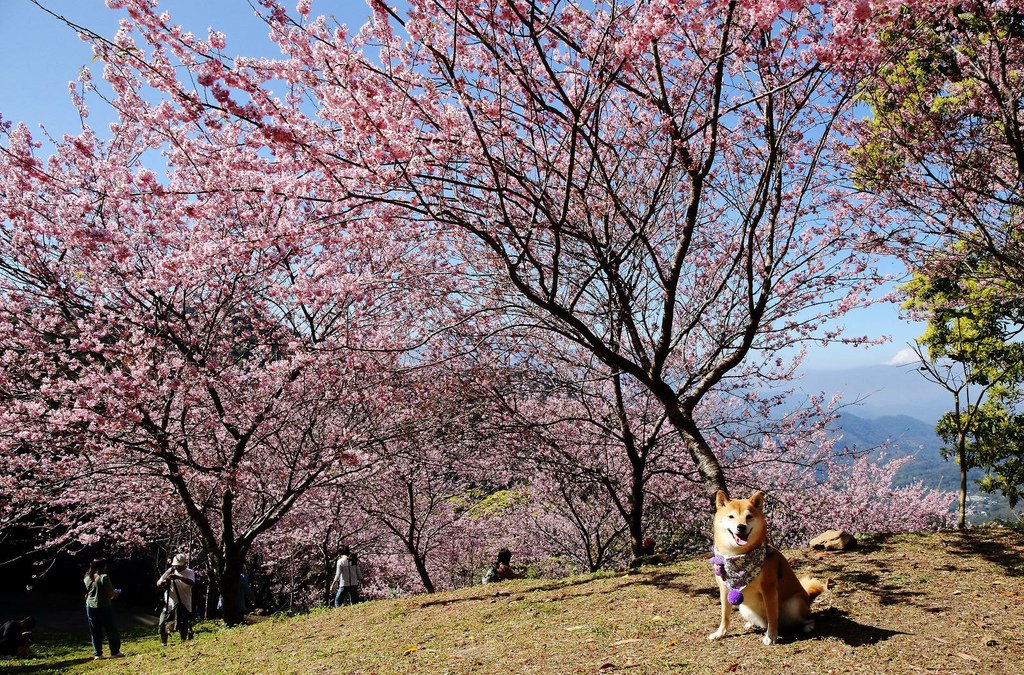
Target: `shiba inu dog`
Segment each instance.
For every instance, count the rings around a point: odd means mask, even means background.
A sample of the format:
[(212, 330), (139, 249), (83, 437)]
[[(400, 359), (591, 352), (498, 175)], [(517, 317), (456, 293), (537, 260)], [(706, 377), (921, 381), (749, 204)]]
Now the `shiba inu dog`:
[(775, 548), (767, 544), (767, 521), (763, 513), (764, 495), (758, 490), (748, 499), (731, 500), (725, 491), (717, 491), (713, 531), (715, 549), (711, 564), (720, 588), (721, 620), (718, 629), (707, 636), (709, 640), (722, 639), (728, 631), (733, 607), (737, 607), (749, 627), (756, 626), (766, 631), (762, 642), (767, 645), (776, 643), (780, 627), (801, 626), (806, 633), (815, 627), (810, 614), (810, 603), (826, 588), (819, 580), (808, 578), (798, 579), (784, 556)]

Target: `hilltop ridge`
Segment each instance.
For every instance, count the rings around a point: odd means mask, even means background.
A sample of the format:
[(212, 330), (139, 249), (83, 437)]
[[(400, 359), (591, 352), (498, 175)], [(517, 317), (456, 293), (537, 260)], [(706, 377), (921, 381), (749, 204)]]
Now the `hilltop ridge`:
[[(602, 573), (559, 580), (527, 580), (393, 600), (382, 600), (290, 618), (276, 618), (239, 629), (208, 630), (190, 644), (173, 646), (161, 654), (152, 639), (127, 643), (128, 659), (98, 662), (98, 672), (151, 673), (209, 672), (398, 673), (546, 673), (781, 672), (807, 673), (840, 672), (900, 673), (938, 669), (960, 672), (1019, 673), (1014, 657), (1024, 653), (1019, 623), (1024, 556), (1024, 532), (999, 528), (981, 528), (969, 531), (867, 537), (852, 553), (826, 553), (807, 549), (787, 553), (797, 571), (829, 580), (830, 588), (814, 605), (818, 628), (808, 637), (785, 636), (781, 644), (766, 648), (755, 631), (745, 631), (738, 620), (728, 638), (712, 644), (705, 637), (717, 624), (718, 594), (703, 557), (627, 573)], [(64, 667), (75, 671), (94, 670), (91, 662), (64, 660)], [(45, 660), (25, 672), (46, 672)]]

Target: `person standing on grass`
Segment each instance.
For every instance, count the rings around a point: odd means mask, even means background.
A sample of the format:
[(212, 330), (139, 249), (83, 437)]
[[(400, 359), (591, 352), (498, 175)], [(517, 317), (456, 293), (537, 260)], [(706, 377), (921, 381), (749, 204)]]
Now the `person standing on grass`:
[(83, 581), (85, 586), (86, 613), (94, 652), (94, 660), (103, 659), (103, 640), (105, 632), (108, 639), (111, 658), (124, 657), (120, 650), (120, 635), (113, 621), (112, 608), (112, 599), (118, 596), (121, 590), (114, 588), (107, 571), (107, 561), (100, 558), (93, 560)]
[[(182, 642), (189, 639), (192, 614), (192, 590), (195, 583), (195, 572), (189, 569), (187, 555), (178, 553), (173, 557), (170, 568), (157, 580), (157, 587), (164, 589), (163, 609), (159, 619), (159, 633), (162, 646), (167, 647), (170, 630), (177, 629)], [(172, 623), (174, 628), (168, 628)]]
[(336, 564), (336, 572), (331, 588), (338, 587), (334, 602), (334, 607), (339, 607), (342, 603), (350, 605), (359, 602), (359, 592), (362, 575), (358, 563), (357, 557), (351, 553), (348, 545), (342, 545), (339, 550), (340, 554)]

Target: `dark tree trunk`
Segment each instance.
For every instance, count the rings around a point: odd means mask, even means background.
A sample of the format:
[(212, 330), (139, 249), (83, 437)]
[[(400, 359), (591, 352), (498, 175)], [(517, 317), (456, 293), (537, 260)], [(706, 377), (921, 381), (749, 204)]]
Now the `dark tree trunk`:
[(967, 472), (968, 474), (966, 451), (966, 441), (965, 434), (961, 434), (958, 443), (958, 459), (960, 474), (958, 529), (962, 530), (966, 528), (966, 506), (967, 484)]
[(407, 502), (409, 510), (408, 530), (404, 540), (407, 549), (412, 557), (417, 571), (427, 593), (433, 593), (435, 589), (426, 567), (425, 558), (418, 549), (417, 545), (418, 537), (417, 532), (416, 499), (415, 487), (412, 482), (406, 482)]
[(630, 510), (628, 521), (630, 540), (631, 554), (634, 561), (644, 555), (643, 541), (644, 533), (643, 527), (645, 511), (645, 489), (643, 473), (645, 467), (642, 463), (639, 467), (634, 465), (631, 481)]
[(424, 558), (417, 553), (411, 546), (410, 548), (410, 552), (413, 558), (416, 569), (427, 593), (434, 593), (435, 589), (426, 567)]
[(630, 538), (631, 557), (634, 563), (644, 555), (643, 541), (644, 537), (643, 531), (646, 497), (646, 479), (647, 459), (650, 448), (645, 444), (638, 445), (630, 424), (621, 383), (621, 373), (616, 373), (613, 380), (617, 413), (626, 452), (630, 462), (630, 492), (628, 498), (629, 510), (625, 516)]
[(236, 626), (244, 623), (244, 618), (242, 590), (240, 579), (243, 569), (244, 554), (233, 546), (227, 547), (223, 559), (223, 563), (217, 571), (217, 581), (221, 595), (222, 616), (225, 624), (229, 626)]
[(702, 481), (712, 512), (715, 508), (716, 495), (719, 490), (728, 491), (725, 475), (717, 458), (692, 418), (681, 410), (678, 405), (665, 404), (668, 420), (680, 434)]

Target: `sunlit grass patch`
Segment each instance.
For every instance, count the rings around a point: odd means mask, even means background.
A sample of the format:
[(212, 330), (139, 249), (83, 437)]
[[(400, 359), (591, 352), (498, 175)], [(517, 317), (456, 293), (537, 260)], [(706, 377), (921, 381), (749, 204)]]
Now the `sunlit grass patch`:
[[(1008, 674), (1019, 664), (1011, 657), (1022, 645), (1014, 615), (1003, 607), (1018, 598), (1019, 580), (1011, 566), (1024, 552), (1024, 533), (994, 532), (901, 535), (868, 540), (860, 550), (838, 554), (797, 551), (789, 553), (797, 572), (830, 579), (833, 587), (813, 605), (818, 627), (809, 637), (784, 635), (781, 645), (765, 648), (757, 631), (745, 630), (738, 615), (726, 640), (710, 643), (705, 638), (718, 622), (718, 590), (703, 558), (625, 573), (607, 573), (556, 580), (526, 580), (401, 599), (374, 601), (337, 609), (320, 609), (303, 616), (277, 616), (256, 624), (228, 630), (213, 623), (199, 625), (195, 641), (161, 650), (154, 630), (125, 633), (125, 659), (93, 662), (84, 625), (81, 634), (39, 643), (36, 660), (0, 664), (0, 672), (221, 673), (495, 673), (554, 673), (779, 672), (784, 662), (788, 672), (910, 672), (911, 667)], [(965, 565), (985, 569), (985, 574), (961, 574)]]

